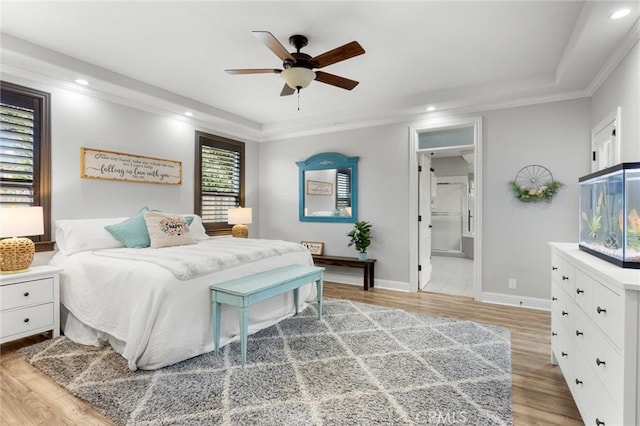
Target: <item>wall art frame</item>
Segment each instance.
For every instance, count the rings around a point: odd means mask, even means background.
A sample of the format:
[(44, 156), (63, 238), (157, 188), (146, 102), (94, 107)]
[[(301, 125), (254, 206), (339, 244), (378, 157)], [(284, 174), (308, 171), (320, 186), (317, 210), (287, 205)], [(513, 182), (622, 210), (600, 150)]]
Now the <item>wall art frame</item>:
[(92, 148), (81, 147), (81, 178), (162, 184), (171, 185), (182, 185), (182, 162), (159, 158)]

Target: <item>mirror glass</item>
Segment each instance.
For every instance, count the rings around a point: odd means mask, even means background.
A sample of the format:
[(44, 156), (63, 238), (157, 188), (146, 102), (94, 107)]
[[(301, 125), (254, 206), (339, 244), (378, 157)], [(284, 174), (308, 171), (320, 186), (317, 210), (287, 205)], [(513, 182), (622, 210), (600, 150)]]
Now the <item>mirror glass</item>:
[(300, 195), (299, 202), (299, 217), (301, 221), (334, 222), (355, 222), (357, 218), (357, 165), (358, 157), (349, 157), (336, 153), (321, 153), (313, 156), (304, 161), (297, 163), (300, 169), (299, 174)]

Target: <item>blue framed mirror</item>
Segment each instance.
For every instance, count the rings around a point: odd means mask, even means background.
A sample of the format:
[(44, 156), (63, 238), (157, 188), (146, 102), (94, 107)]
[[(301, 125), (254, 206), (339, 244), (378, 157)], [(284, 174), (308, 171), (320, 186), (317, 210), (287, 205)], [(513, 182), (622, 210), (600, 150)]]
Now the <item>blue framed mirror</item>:
[(358, 212), (357, 193), (358, 172), (357, 168), (359, 157), (348, 157), (342, 154), (333, 152), (315, 154), (304, 161), (296, 162), (299, 168), (299, 220), (305, 222), (343, 222), (352, 223), (357, 221)]

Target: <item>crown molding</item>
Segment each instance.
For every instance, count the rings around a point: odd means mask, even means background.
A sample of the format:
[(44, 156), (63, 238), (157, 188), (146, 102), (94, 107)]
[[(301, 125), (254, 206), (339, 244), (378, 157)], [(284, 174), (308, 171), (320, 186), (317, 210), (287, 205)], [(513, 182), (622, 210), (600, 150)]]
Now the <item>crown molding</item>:
[(591, 96), (597, 91), (618, 66), (634, 46), (640, 39), (640, 18), (630, 30), (622, 41), (616, 48), (596, 75), (589, 85), (586, 90), (589, 94)]

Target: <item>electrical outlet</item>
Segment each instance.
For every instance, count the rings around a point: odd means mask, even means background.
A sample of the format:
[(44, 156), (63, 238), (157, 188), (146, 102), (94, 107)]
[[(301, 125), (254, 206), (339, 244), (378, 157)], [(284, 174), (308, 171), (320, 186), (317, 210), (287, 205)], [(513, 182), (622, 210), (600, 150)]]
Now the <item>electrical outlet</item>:
[(512, 279), (514, 278), (508, 280), (509, 289), (516, 289), (517, 287), (517, 283), (516, 279)]

